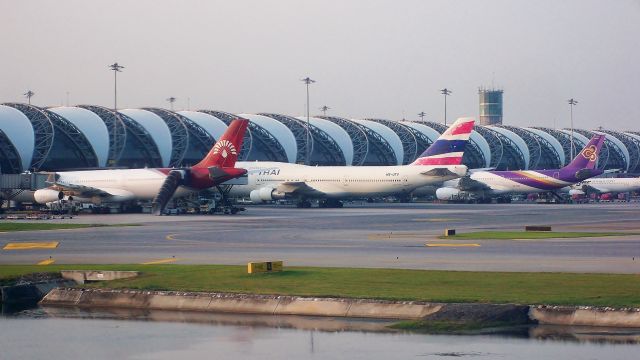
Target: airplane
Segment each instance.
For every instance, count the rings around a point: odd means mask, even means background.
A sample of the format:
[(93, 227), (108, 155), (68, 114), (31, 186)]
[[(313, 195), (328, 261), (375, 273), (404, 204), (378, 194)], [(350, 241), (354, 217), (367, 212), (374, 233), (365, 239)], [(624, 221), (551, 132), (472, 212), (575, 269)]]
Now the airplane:
[(569, 195), (584, 195), (588, 193), (623, 193), (635, 191), (640, 191), (640, 177), (624, 177), (622, 178), (594, 178), (588, 179), (576, 184), (572, 185), (569, 191)]
[(255, 203), (284, 199), (297, 199), (297, 206), (305, 208), (311, 207), (310, 199), (319, 199), (319, 207), (342, 207), (341, 199), (356, 198), (366, 198), (389, 195), (408, 195), (416, 188), (433, 183), (455, 178), (465, 175), (468, 167), (461, 165), (464, 150), (474, 125), (474, 118), (460, 118), (455, 122), (417, 159), (409, 165), (393, 166), (364, 166), (360, 167), (340, 166), (309, 166), (297, 164), (274, 162), (239, 162), (238, 166), (248, 169), (248, 184), (233, 186), (228, 195), (235, 197), (248, 197)]
[(566, 166), (560, 169), (542, 170), (508, 171), (471, 171), (469, 175), (458, 179), (446, 181), (443, 186), (436, 190), (436, 197), (440, 200), (462, 200), (490, 202), (493, 196), (498, 196), (498, 202), (510, 202), (510, 197), (504, 197), (504, 195), (523, 193), (553, 192), (567, 186), (601, 174), (604, 172), (595, 168), (599, 152), (605, 140), (605, 135), (594, 135), (581, 152)]
[(138, 200), (153, 200), (152, 213), (159, 216), (169, 200), (174, 196), (180, 197), (219, 185), (226, 181), (246, 175), (247, 170), (235, 167), (238, 155), (248, 123), (247, 119), (234, 119), (222, 136), (199, 163), (190, 167), (176, 168), (109, 169), (101, 170), (70, 171), (51, 173), (48, 182), (52, 185), (47, 188), (38, 190), (32, 194), (36, 203), (45, 204), (61, 200), (66, 197), (70, 200), (97, 204), (108, 203), (120, 203)]

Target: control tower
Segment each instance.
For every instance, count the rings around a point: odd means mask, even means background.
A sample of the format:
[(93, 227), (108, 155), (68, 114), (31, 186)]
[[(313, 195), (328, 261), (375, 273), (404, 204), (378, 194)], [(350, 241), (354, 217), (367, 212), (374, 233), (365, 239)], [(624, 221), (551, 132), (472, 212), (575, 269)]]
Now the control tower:
[(480, 112), (479, 121), (479, 125), (500, 125), (503, 121), (503, 89), (491, 89), (479, 88), (478, 95), (479, 93), (479, 106)]

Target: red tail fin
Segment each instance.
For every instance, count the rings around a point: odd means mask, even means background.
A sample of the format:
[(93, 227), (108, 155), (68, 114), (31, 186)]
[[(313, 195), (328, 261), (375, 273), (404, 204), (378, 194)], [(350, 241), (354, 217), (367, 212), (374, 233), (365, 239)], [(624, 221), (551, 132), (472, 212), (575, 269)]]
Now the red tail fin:
[(226, 131), (209, 152), (202, 161), (192, 167), (197, 168), (207, 168), (212, 166), (225, 167), (234, 167), (242, 146), (243, 140), (249, 121), (245, 119), (235, 119), (230, 124)]

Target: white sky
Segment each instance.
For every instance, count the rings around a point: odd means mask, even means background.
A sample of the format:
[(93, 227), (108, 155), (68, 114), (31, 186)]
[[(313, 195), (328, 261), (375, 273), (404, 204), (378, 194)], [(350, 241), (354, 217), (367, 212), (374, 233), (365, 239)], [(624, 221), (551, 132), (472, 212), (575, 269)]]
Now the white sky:
[(113, 74), (106, 66), (116, 61), (127, 67), (118, 75), (119, 107), (168, 106), (167, 97), (176, 96), (175, 109), (187, 108), (187, 98), (191, 109), (215, 109), (238, 113), (277, 112), (292, 115), (305, 113), (305, 85), (298, 80), (308, 76), (317, 81), (311, 88), (312, 114), (323, 104), (332, 108), (328, 114), (359, 118), (369, 117), (417, 119), (417, 112), (426, 111), (430, 120), (443, 121), (443, 99), (438, 90), (446, 86), (454, 91), (448, 102), (448, 118), (478, 115), (477, 87), (494, 85), (505, 89), (504, 124), (529, 126), (569, 127), (569, 107), (565, 101), (572, 97), (579, 101), (574, 113), (576, 127), (640, 130), (640, 0), (545, 0), (461, 1), (289, 0), (285, 1), (103, 0), (0, 0), (0, 102), (26, 101), (22, 94), (31, 88), (36, 94), (31, 101), (40, 106), (65, 104), (68, 91), (71, 104), (113, 105)]

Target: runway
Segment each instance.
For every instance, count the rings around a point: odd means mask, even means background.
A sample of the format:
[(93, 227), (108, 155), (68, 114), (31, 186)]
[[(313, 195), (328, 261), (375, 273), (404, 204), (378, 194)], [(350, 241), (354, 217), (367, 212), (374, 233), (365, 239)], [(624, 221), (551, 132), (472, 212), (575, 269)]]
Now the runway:
[[(0, 233), (0, 249), (10, 242), (58, 242), (58, 247), (50, 249), (0, 250), (0, 264), (34, 264), (42, 262), (60, 264), (162, 263), (185, 264), (245, 264), (249, 261), (284, 260), (286, 265), (458, 270), (640, 273), (640, 235), (594, 238), (530, 240), (448, 240), (436, 239), (447, 228), (455, 228), (458, 232), (494, 229), (523, 229), (524, 225), (552, 225), (554, 231), (608, 231), (640, 233), (640, 203), (624, 203), (569, 205), (531, 204), (492, 204), (476, 205), (419, 203), (407, 204), (367, 204), (355, 203), (340, 209), (301, 209), (283, 206), (249, 206), (246, 212), (233, 216), (184, 215), (155, 217), (147, 214), (81, 215), (73, 219), (51, 220), (57, 222), (101, 224), (134, 224), (140, 226), (119, 226), (82, 229)], [(478, 246), (450, 246), (471, 243)], [(442, 246), (424, 246), (428, 243)]]

